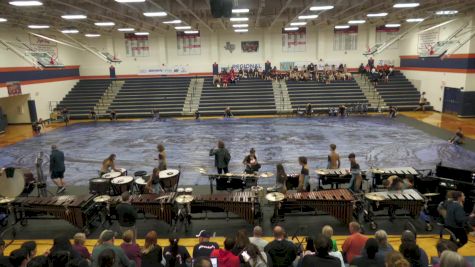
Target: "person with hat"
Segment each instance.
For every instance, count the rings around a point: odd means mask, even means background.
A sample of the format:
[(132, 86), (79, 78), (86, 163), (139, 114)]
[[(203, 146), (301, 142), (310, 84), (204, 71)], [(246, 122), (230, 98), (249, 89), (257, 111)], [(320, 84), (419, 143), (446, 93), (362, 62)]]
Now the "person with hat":
[(95, 247), (92, 252), (92, 267), (99, 267), (98, 259), (100, 254), (105, 250), (110, 249), (114, 251), (115, 255), (115, 262), (114, 266), (134, 267), (135, 265), (134, 261), (129, 260), (124, 252), (121, 248), (114, 245), (115, 237), (114, 232), (110, 230), (104, 230), (101, 234), (99, 238), (100, 244)]
[(202, 257), (209, 257), (211, 253), (214, 249), (219, 249), (219, 245), (218, 244), (214, 242), (210, 242), (211, 233), (205, 230), (202, 230), (195, 236), (199, 238), (199, 243), (194, 246), (193, 251), (193, 258)]

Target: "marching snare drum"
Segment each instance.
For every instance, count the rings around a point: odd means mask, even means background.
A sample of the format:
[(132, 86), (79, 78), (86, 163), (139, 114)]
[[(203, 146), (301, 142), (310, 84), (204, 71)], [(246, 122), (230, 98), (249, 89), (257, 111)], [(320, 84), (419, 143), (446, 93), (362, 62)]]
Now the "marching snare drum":
[(159, 172), (159, 183), (163, 190), (169, 192), (174, 190), (178, 184), (180, 173), (178, 170), (174, 169), (168, 169)]
[(89, 191), (91, 194), (98, 195), (108, 195), (110, 191), (110, 179), (100, 178), (93, 178), (89, 180)]
[(123, 193), (132, 189), (132, 185), (134, 180), (134, 178), (130, 176), (122, 176), (112, 179), (111, 183), (113, 191), (115, 195), (120, 195)]
[(184, 194), (187, 195), (192, 195), (193, 193), (193, 188), (189, 187), (187, 188), (185, 188)]

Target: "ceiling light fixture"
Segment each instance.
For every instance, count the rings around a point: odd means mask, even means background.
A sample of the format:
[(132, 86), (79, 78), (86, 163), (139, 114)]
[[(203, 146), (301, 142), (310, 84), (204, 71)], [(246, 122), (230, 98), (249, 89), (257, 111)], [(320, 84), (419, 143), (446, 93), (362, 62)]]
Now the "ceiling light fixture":
[(351, 27), (348, 25), (337, 25), (333, 28), (338, 29), (348, 29)]
[(197, 34), (200, 32), (197, 30), (188, 30), (183, 32), (186, 34)]
[(306, 22), (294, 22), (290, 23), (290, 26), (304, 26), (308, 23)]
[(391, 24), (386, 24), (385, 27), (388, 28), (398, 28), (402, 25), (401, 24), (393, 23), (389, 23)]
[(388, 15), (388, 13), (384, 12), (380, 13), (373, 13), (367, 14), (367, 17), (384, 17)]
[(26, 7), (24, 6), (39, 6), (43, 5), (43, 3), (39, 1), (10, 1), (9, 3), (10, 5)]
[(115, 0), (116, 2), (121, 3), (132, 3), (145, 2), (145, 0)]
[(103, 26), (101, 27), (109, 26), (113, 26), (116, 24), (113, 22), (95, 22), (97, 23), (93, 23), (97, 26)]
[(87, 16), (85, 15), (63, 15), (61, 16), (63, 19), (72, 20), (83, 19), (87, 19)]
[(187, 30), (191, 29), (191, 26), (176, 26), (175, 29), (178, 30)]
[(182, 22), (181, 20), (172, 20), (170, 21), (165, 21), (162, 23), (167, 24), (178, 24)]
[(5, 18), (0, 18), (0, 22), (7, 22), (7, 19)]
[(234, 17), (230, 18), (230, 21), (238, 22), (241, 21), (246, 21), (250, 20), (246, 17)]
[(160, 12), (144, 12), (143, 15), (147, 17), (163, 17), (167, 16), (167, 13), (162, 11)]
[(47, 29), (51, 27), (48, 25), (29, 25), (28, 28), (33, 29)]
[(246, 24), (235, 24), (233, 25), (232, 26), (232, 27), (237, 28), (246, 28), (250, 25)]
[(300, 15), (302, 16), (298, 16), (298, 19), (304, 20), (305, 19), (314, 19), (318, 18), (318, 15)]
[(437, 11), (436, 14), (437, 15), (453, 15), (458, 13), (458, 11), (456, 10), (445, 10), (441, 11)]
[(351, 20), (347, 22), (350, 24), (362, 24), (366, 22), (365, 20)]
[(85, 34), (85, 37), (93, 38), (102, 36), (99, 34)]
[(421, 22), (425, 20), (422, 18), (409, 18), (411, 19), (406, 19), (406, 22), (412, 23), (413, 22)]
[(61, 30), (62, 33), (69, 34), (75, 34), (80, 32), (76, 29), (67, 29), (65, 30)]
[(412, 8), (417, 7), (421, 4), (417, 3), (398, 3), (393, 5), (394, 8)]
[(149, 32), (137, 32), (133, 34), (136, 34), (134, 35), (141, 36), (148, 36), (149, 34)]
[(241, 8), (243, 9), (232, 9), (232, 13), (248, 13), (249, 11), (249, 9), (245, 8)]
[(300, 28), (298, 27), (285, 27), (284, 30), (287, 31), (296, 31)]
[(248, 29), (236, 29), (233, 31), (241, 33), (246, 32), (248, 32)]
[(310, 7), (310, 10), (313, 11), (319, 11), (330, 10), (334, 8), (334, 6), (329, 5), (327, 6), (316, 6)]
[(119, 28), (118, 31), (125, 32), (131, 32), (135, 30), (134, 28)]

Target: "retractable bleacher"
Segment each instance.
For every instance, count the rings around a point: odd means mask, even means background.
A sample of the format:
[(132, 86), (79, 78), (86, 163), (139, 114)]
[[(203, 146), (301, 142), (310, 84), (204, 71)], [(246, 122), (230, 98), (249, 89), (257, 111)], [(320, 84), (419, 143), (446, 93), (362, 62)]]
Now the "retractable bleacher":
[(420, 98), (420, 93), (410, 81), (400, 72), (396, 71), (394, 74), (389, 77), (388, 83), (380, 82), (376, 85), (376, 89), (388, 107), (389, 106), (397, 106), (399, 110), (410, 110), (414, 109), (418, 106)]

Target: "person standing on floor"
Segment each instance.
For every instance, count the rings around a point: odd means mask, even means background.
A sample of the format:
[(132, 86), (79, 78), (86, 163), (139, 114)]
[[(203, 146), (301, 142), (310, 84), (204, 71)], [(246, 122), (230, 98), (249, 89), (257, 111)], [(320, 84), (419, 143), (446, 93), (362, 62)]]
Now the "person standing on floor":
[(218, 174), (222, 174), (224, 172), (225, 174), (229, 172), (228, 167), (231, 157), (230, 153), (229, 152), (225, 147), (225, 146), (224, 142), (220, 140), (219, 142), (218, 140), (217, 148), (213, 149), (210, 150), (209, 156), (214, 156), (215, 158), (215, 166), (217, 169)]
[(57, 145), (52, 145), (52, 150), (50, 156), (50, 170), (51, 178), (57, 187), (57, 194), (59, 194), (65, 191), (66, 190), (64, 180), (65, 165), (64, 162), (64, 154), (62, 151), (58, 150)]

